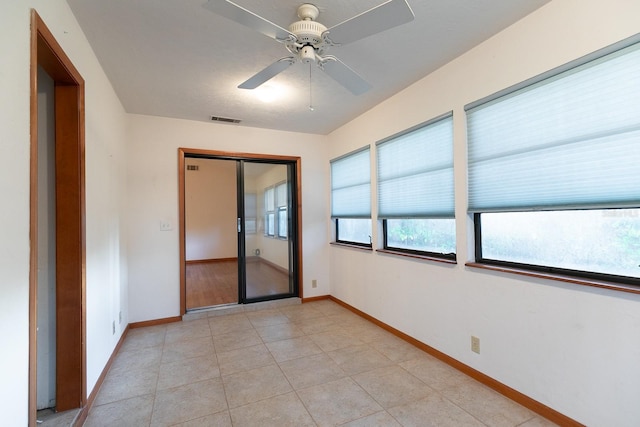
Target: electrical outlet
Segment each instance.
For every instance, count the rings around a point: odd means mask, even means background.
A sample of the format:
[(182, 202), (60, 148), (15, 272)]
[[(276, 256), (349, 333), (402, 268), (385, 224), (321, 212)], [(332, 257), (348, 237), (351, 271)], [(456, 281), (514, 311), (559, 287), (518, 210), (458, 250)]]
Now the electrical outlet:
[(317, 288), (317, 281), (318, 280), (314, 279), (312, 281), (312, 288)]
[(112, 334), (115, 334), (116, 331), (115, 320), (112, 323)]
[(478, 337), (472, 336), (471, 337), (471, 350), (476, 353), (479, 354), (480, 354), (480, 340)]
[(163, 231), (168, 231), (172, 230), (172, 225), (170, 221), (168, 220), (161, 220), (160, 223), (160, 230)]

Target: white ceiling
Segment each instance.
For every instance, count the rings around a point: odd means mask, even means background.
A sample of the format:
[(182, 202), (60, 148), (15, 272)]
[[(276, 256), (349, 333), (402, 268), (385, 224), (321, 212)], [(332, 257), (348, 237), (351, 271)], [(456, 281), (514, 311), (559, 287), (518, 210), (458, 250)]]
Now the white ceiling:
[[(339, 58), (371, 84), (373, 89), (356, 97), (314, 66), (309, 83), (309, 66), (298, 63), (267, 82), (280, 98), (268, 104), (258, 99), (256, 90), (237, 89), (237, 85), (288, 53), (283, 45), (255, 31), (212, 13), (202, 7), (206, 0), (67, 0), (128, 113), (208, 121), (212, 115), (242, 120), (238, 125), (319, 134), (329, 133), (545, 4), (550, 0), (407, 0), (416, 15), (414, 21), (344, 46), (334, 47), (328, 52)], [(239, 5), (285, 28), (298, 19), (295, 13), (302, 0), (233, 0)], [(318, 21), (330, 27), (382, 3), (385, 0), (317, 0), (313, 3), (321, 10)], [(309, 110), (310, 94), (314, 110)]]

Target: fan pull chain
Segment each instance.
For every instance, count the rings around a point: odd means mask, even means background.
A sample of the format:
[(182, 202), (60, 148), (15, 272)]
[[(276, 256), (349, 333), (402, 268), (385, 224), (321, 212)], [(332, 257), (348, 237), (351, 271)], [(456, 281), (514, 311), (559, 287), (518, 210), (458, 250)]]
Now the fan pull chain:
[(311, 63), (309, 63), (309, 109), (310, 111), (314, 111), (312, 100), (312, 74)]

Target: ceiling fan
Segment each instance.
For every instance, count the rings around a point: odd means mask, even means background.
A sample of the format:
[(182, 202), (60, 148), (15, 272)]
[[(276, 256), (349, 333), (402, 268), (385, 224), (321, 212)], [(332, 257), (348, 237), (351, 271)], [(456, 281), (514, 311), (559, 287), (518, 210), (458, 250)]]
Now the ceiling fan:
[(283, 44), (291, 55), (279, 59), (238, 86), (243, 89), (254, 89), (299, 61), (306, 64), (314, 63), (323, 71), (355, 95), (360, 95), (371, 88), (370, 84), (335, 56), (326, 54), (329, 47), (344, 45), (408, 22), (414, 19), (414, 14), (406, 0), (389, 0), (369, 10), (327, 29), (324, 25), (316, 21), (320, 11), (315, 5), (306, 3), (299, 6), (297, 12), (300, 21), (295, 22), (285, 29), (254, 13), (228, 0), (209, 0), (203, 7), (213, 12), (259, 32)]

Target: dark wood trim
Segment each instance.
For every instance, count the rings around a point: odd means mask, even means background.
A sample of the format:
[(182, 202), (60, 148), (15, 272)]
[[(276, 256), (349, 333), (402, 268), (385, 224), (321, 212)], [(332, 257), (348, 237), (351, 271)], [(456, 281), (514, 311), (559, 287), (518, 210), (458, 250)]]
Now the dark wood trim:
[(457, 261), (455, 260), (426, 255), (415, 254), (387, 249), (376, 249), (376, 252), (387, 255), (403, 257), (416, 259), (420, 260), (440, 263), (452, 265), (456, 265)]
[(82, 359), (84, 340), (82, 335), (83, 313), (83, 248), (84, 234), (82, 213), (84, 209), (81, 190), (82, 160), (79, 155), (77, 144), (80, 125), (77, 105), (78, 93), (78, 86), (55, 86), (56, 138), (55, 149), (56, 225), (56, 347), (64, 349), (64, 357), (56, 357), (56, 410), (61, 412), (67, 410), (81, 407), (84, 400), (82, 372), (78, 367), (83, 366)]
[[(84, 80), (44, 22), (34, 9), (32, 9), (31, 17), (32, 29), (32, 36), (36, 37), (35, 46), (37, 50), (36, 55), (37, 65), (42, 66), (45, 71), (52, 77), (56, 84), (65, 85), (80, 85), (84, 86)], [(37, 75), (37, 66), (36, 68), (36, 77)]]
[(37, 69), (40, 65), (54, 80), (55, 100), (56, 204), (56, 280), (57, 352), (56, 409), (61, 411), (83, 407), (86, 402), (86, 272), (85, 209), (85, 147), (84, 80), (35, 10), (31, 10), (30, 77), (30, 156), (30, 237), (29, 322), (29, 426), (36, 426), (37, 376), (37, 232), (37, 194), (38, 148)]
[(303, 266), (303, 244), (302, 221), (302, 185), (301, 162), (301, 158), (297, 157), (295, 160), (296, 164), (296, 171), (297, 209), (297, 224), (296, 235), (298, 240), (297, 251), (297, 262), (298, 284), (298, 297), (303, 299), (304, 295)]
[(262, 154), (239, 152), (233, 152), (213, 150), (188, 148), (180, 147), (178, 151), (182, 151), (184, 155), (208, 157), (214, 157), (222, 159), (235, 160), (271, 160), (294, 161), (299, 160), (299, 157), (291, 156)]
[(301, 304), (318, 301), (327, 300), (331, 298), (330, 295), (321, 295), (323, 296), (318, 296), (305, 298), (301, 299)]
[(347, 248), (354, 249), (367, 252), (373, 252), (373, 248), (370, 246), (366, 246), (341, 242), (339, 242), (333, 241), (335, 242), (330, 242), (330, 245), (333, 246)]
[(528, 270), (491, 265), (482, 263), (469, 262), (465, 264), (466, 267), (475, 268), (503, 273), (513, 274), (530, 277), (555, 281), (605, 289), (636, 294), (640, 294), (640, 288), (628, 285), (578, 278), (579, 277), (566, 276), (548, 273), (538, 272), (532, 270)]
[(185, 221), (185, 169), (184, 165), (186, 156), (200, 156), (204, 158), (216, 158), (225, 160), (277, 160), (291, 162), (295, 162), (296, 168), (297, 212), (297, 226), (296, 235), (298, 240), (297, 245), (298, 250), (297, 257), (298, 287), (298, 297), (302, 298), (303, 294), (302, 239), (302, 201), (301, 162), (301, 158), (296, 156), (289, 156), (223, 151), (178, 147), (178, 181), (179, 225), (180, 283), (180, 314), (183, 315), (187, 312), (186, 307), (186, 253), (185, 240), (186, 236)]
[(182, 148), (178, 148), (178, 191), (179, 217), (178, 221), (179, 225), (179, 279), (180, 287), (179, 291), (180, 297), (180, 315), (184, 315), (187, 311), (186, 304), (186, 226), (185, 199), (185, 152)]
[(584, 425), (551, 408), (508, 386), (471, 367), (424, 343), (402, 332), (333, 296), (328, 298), (358, 315), (368, 320), (425, 352), (433, 356), (492, 389), (512, 400), (535, 412), (541, 416), (559, 425), (569, 427), (584, 427)]
[(80, 411), (74, 423), (74, 427), (79, 427), (84, 424), (100, 389), (111, 367), (125, 340), (130, 328), (129, 325), (127, 325), (120, 338), (110, 357), (97, 380), (95, 385), (92, 391), (88, 397), (85, 406)]
[(179, 322), (183, 321), (181, 316), (176, 316), (172, 317), (151, 320), (131, 323), (127, 326), (131, 329), (153, 326), (171, 323)]
[(236, 257), (232, 257), (230, 258), (223, 258), (209, 259), (193, 260), (189, 260), (185, 261), (185, 265), (198, 264), (218, 263), (221, 262), (233, 262), (233, 261), (237, 262), (238, 258)]

